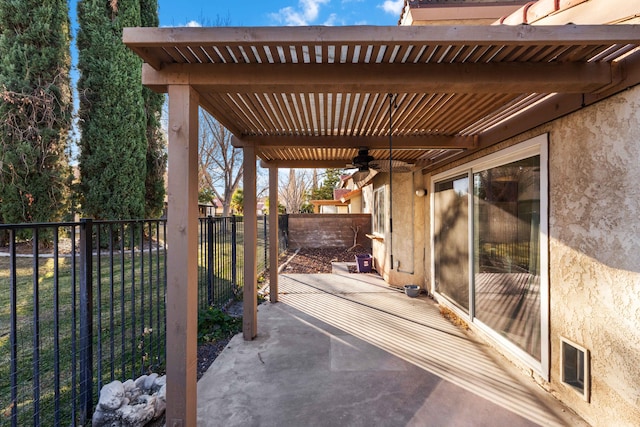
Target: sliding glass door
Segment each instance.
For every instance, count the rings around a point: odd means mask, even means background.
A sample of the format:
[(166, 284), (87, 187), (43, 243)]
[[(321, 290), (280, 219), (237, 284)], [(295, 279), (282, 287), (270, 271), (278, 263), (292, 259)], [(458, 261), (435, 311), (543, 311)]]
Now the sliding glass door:
[(535, 156), (523, 160), (473, 173), (474, 191), (474, 270), (475, 314), (476, 318), (521, 348), (536, 360), (540, 360), (540, 257), (539, 244), (540, 204), (540, 156)]
[(456, 178), (436, 183), (434, 194), (434, 206), (435, 212), (434, 223), (435, 267), (434, 265), (436, 291), (468, 313), (469, 307), (469, 235), (468, 231), (469, 217), (469, 179), (467, 174)]
[(546, 134), (529, 141), (459, 167), (440, 176), (435, 176), (432, 197), (433, 280), (436, 295), (443, 298), (479, 327), (544, 375), (548, 376), (548, 304), (547, 175), (547, 162)]

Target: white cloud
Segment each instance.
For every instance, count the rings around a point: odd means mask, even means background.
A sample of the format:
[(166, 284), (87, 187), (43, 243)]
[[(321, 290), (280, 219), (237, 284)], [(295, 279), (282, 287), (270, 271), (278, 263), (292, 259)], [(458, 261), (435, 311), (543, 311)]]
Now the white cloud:
[(404, 0), (385, 0), (383, 4), (378, 7), (382, 8), (386, 13), (392, 14), (398, 16), (401, 14), (403, 6), (404, 6)]
[(320, 6), (329, 3), (331, 0), (299, 0), (298, 6), (297, 8), (291, 7), (286, 7), (281, 9), (276, 13), (271, 14), (272, 18), (287, 25), (298, 26), (302, 26), (311, 24), (318, 18)]
[(162, 25), (159, 27), (164, 28), (172, 28), (191, 27), (203, 27), (203, 25), (195, 20), (191, 20), (185, 24), (182, 23), (177, 25), (171, 24), (173, 25)]
[(337, 14), (333, 13), (329, 15), (329, 16), (325, 21), (323, 25), (328, 26), (334, 26), (338, 20), (338, 18)]

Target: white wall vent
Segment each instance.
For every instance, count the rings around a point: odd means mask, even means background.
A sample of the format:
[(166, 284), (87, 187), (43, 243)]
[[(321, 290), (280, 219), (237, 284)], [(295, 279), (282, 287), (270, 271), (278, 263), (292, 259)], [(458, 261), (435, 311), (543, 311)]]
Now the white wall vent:
[(561, 336), (561, 374), (562, 382), (568, 385), (576, 391), (584, 400), (588, 402), (590, 398), (590, 387), (589, 354), (588, 350)]

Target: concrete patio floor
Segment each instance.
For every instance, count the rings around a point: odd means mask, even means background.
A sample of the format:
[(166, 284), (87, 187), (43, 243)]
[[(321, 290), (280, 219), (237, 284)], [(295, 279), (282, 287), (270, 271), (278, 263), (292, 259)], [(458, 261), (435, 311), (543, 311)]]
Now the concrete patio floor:
[(198, 426), (476, 426), (587, 425), (486, 345), (480, 343), (441, 316), (435, 303), (427, 297), (410, 298), (387, 285), (375, 274), (347, 274), (346, 269), (338, 274), (280, 275), (280, 303), (266, 303), (258, 307), (258, 337), (250, 342), (243, 341), (241, 334), (234, 338), (198, 383)]

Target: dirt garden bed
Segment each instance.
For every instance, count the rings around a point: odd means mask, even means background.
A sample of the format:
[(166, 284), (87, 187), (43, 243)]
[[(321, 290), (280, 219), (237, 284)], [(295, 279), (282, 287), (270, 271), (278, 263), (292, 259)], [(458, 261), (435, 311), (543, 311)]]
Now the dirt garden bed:
[[(306, 274), (331, 273), (332, 269), (331, 262), (351, 262), (355, 263), (355, 255), (369, 254), (367, 251), (359, 247), (353, 250), (346, 248), (330, 247), (328, 248), (301, 248), (296, 255), (296, 250), (288, 250), (280, 259), (281, 264), (289, 260), (282, 272), (288, 274)], [(290, 257), (295, 254), (292, 258)]]

